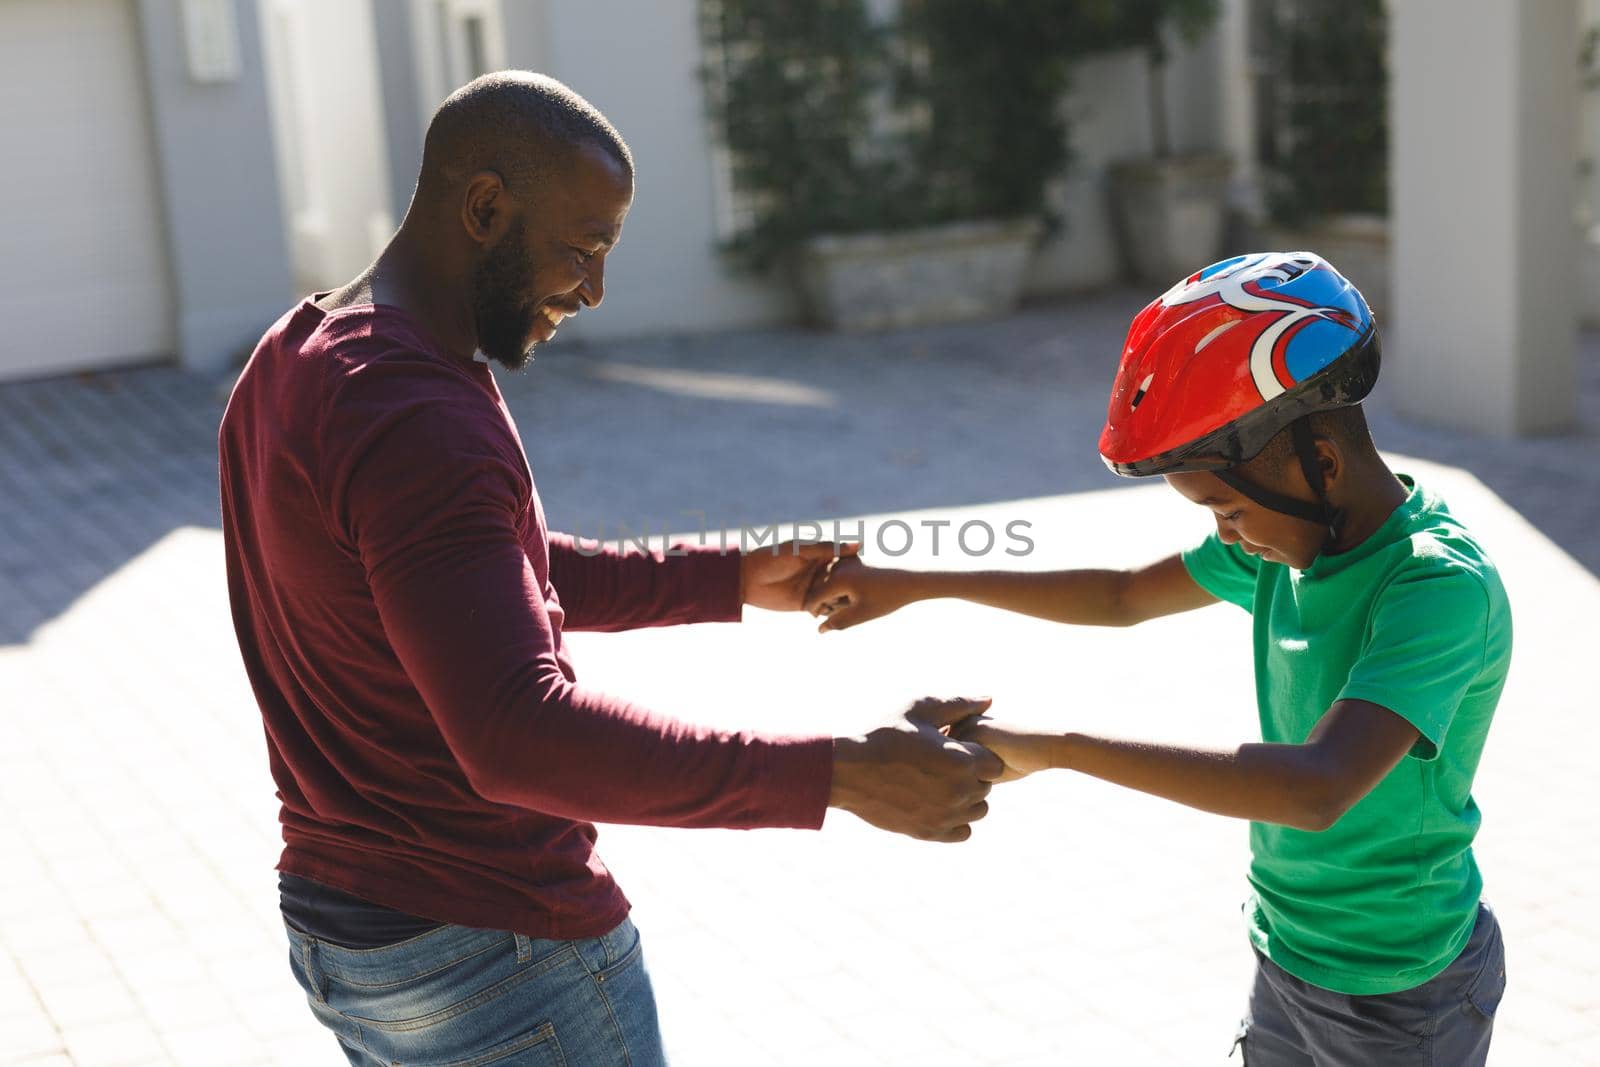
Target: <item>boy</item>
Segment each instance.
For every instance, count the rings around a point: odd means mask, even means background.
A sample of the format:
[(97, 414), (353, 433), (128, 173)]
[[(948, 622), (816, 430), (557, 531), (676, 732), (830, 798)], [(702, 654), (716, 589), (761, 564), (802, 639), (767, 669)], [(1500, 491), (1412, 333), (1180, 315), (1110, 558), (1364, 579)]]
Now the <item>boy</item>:
[(1111, 470), (1126, 476), (1160, 475), (1185, 498), (1214, 512), (1217, 529), (1198, 546), (1136, 571), (1076, 570), (1053, 573), (920, 573), (876, 568), (845, 558), (807, 600), (823, 631), (847, 628), (921, 599), (953, 597), (1061, 622), (1123, 626), (1225, 600), (1252, 612), (1261, 742), (1215, 752), (1070, 733), (1037, 733), (978, 718), (958, 731), (1001, 756), (1010, 778), (1052, 768), (1070, 769), (1205, 810), (1250, 820), (1252, 897), (1245, 906), (1258, 969), (1236, 1043), (1250, 1067), (1293, 1065), (1483, 1064), (1505, 979), (1503, 950), (1495, 917), (1480, 901), (1481, 880), (1470, 846), (1480, 819), (1470, 788), (1511, 655), (1508, 602), (1492, 562), (1436, 495), (1388, 469), (1371, 441), (1359, 403), (1376, 382), (1380, 352), (1374, 321), (1360, 293), (1322, 259), (1309, 253), (1267, 253), (1226, 259), (1178, 283), (1132, 321), (1099, 447)]

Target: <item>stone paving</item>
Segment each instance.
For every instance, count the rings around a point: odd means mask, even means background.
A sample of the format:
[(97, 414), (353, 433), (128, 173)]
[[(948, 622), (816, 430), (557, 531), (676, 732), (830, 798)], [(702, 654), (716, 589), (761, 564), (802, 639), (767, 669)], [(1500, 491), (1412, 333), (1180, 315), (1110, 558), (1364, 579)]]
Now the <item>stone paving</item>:
[[(255, 709), (237, 662), (223, 588), (212, 441), (226, 384), (164, 368), (0, 386), (0, 1064), (336, 1064), (344, 1061), (313, 1022), (287, 970), (275, 906), (276, 810)], [(1237, 916), (1245, 857), (1244, 826), (1061, 774), (1005, 787), (971, 843), (935, 847), (884, 836), (843, 815), (817, 833), (604, 829), (601, 849), (634, 900), (677, 1064), (1225, 1064), (1251, 965)], [(1206, 521), (1160, 486), (1112, 480), (1093, 455), (1110, 365), (1136, 296), (1122, 293), (1034, 309), (995, 323), (855, 339), (778, 331), (604, 346), (557, 342), (527, 374), (505, 380), (553, 524), (585, 533), (697, 528), (700, 509), (711, 527), (866, 515), (869, 548), (890, 519), (951, 521), (939, 554), (921, 537), (905, 560), (929, 565), (1046, 567), (1141, 561), (1190, 541)], [(1590, 904), (1596, 869), (1591, 658), (1600, 587), (1600, 336), (1583, 343), (1581, 431), (1561, 438), (1506, 443), (1405, 425), (1375, 403), (1375, 431), (1398, 465), (1441, 487), (1497, 554), (1517, 611), (1518, 656), (1479, 778), (1480, 858), (1507, 936), (1511, 976), (1491, 1062), (1510, 1066), (1600, 1064), (1600, 925)], [(1238, 742), (1253, 730), (1247, 618), (1224, 606), (1126, 631), (1076, 631), (952, 604), (932, 604), (849, 633), (817, 637), (808, 618), (753, 612), (745, 624), (572, 637), (585, 680), (687, 717), (724, 724), (856, 731), (917, 695), (983, 691), (1010, 717), (1208, 743)], [(1034, 553), (971, 558), (952, 547), (953, 530), (972, 521), (1029, 521)]]

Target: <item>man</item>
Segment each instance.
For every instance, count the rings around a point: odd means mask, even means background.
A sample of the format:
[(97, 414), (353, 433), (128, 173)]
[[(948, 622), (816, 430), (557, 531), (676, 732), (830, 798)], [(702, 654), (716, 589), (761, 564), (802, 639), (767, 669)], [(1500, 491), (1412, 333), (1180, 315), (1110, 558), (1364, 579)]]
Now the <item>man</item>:
[(825, 544), (741, 557), (700, 549), (681, 556), (580, 552), (570, 538), (548, 531), (520, 442), (486, 363), (519, 369), (568, 316), (601, 303), (605, 265), (633, 198), (633, 160), (621, 137), (591, 105), (552, 79), (515, 72), (481, 77), (443, 102), (428, 131), (419, 183), (401, 230), (361, 278), (291, 309), (264, 337), (236, 385), (220, 433), (223, 520), (235, 630), (264, 719), (286, 846), (278, 869), (293, 967), (316, 1016), (334, 1032), (352, 1063), (537, 1062), (646, 1065), (663, 1061), (653, 999), (625, 899), (594, 851), (594, 820), (690, 827), (818, 827), (828, 806), (847, 809), (877, 826), (931, 840), (965, 840), (1002, 765), (982, 748), (949, 740), (940, 729), (983, 709), (983, 701), (919, 701), (900, 722), (851, 739), (719, 732), (671, 720), (577, 684), (562, 632), (737, 619), (743, 604), (793, 611), (834, 550)]

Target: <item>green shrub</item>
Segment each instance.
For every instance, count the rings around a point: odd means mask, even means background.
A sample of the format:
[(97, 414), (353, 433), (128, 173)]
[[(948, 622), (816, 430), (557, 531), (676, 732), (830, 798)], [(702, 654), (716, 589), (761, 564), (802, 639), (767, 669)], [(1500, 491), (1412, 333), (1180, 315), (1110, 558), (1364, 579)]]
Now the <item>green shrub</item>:
[(1388, 205), (1387, 73), (1385, 63), (1387, 24), (1383, 0), (1347, 0), (1337, 5), (1316, 0), (1279, 0), (1268, 8), (1268, 43), (1274, 61), (1263, 98), (1269, 103), (1263, 117), (1261, 150), (1268, 212), (1276, 222), (1300, 224), (1343, 213), (1386, 214)]
[(1071, 157), (1063, 105), (1071, 58), (1096, 36), (1080, 5), (1056, 0), (903, 0), (894, 24), (875, 25), (863, 0), (701, 0), (701, 26), (708, 59), (703, 72), (710, 114), (731, 156), (733, 186), (753, 209), (752, 222), (729, 244), (750, 265), (769, 266), (811, 235), (899, 229), (974, 218), (1046, 217), (1046, 187)]

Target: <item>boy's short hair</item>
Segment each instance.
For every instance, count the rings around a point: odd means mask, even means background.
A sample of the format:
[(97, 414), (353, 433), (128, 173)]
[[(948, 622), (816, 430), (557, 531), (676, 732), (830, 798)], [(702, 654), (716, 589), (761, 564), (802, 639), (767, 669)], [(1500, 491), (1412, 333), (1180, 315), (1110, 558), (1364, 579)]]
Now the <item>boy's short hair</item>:
[[(1376, 451), (1362, 405), (1356, 404), (1328, 410), (1315, 412), (1303, 417), (1314, 437), (1326, 438), (1339, 446), (1342, 452), (1362, 454)], [(1298, 469), (1300, 461), (1295, 450), (1290, 427), (1286, 427), (1269, 440), (1259, 453), (1245, 465), (1277, 481), (1290, 468)]]

